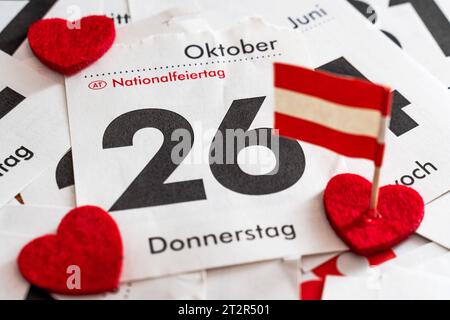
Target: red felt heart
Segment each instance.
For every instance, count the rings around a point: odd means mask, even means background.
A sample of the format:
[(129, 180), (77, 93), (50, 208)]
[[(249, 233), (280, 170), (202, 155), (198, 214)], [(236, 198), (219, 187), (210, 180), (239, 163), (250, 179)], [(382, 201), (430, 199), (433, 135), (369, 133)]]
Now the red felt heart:
[(381, 217), (372, 218), (368, 215), (372, 183), (357, 174), (342, 174), (334, 177), (329, 181), (324, 194), (324, 204), (328, 219), (333, 228), (343, 241), (355, 252), (361, 255), (368, 256), (388, 249), (404, 240), (418, 228), (424, 216), (424, 203), (422, 197), (414, 189), (400, 185), (390, 185), (380, 188), (379, 194), (378, 211)]
[[(30, 283), (51, 292), (72, 295), (94, 294), (117, 289), (122, 266), (123, 248), (119, 229), (109, 214), (100, 208), (92, 206), (83, 206), (72, 210), (63, 218), (58, 228), (56, 235), (47, 235), (34, 239), (23, 248), (18, 257), (18, 264), (20, 272)], [(76, 273), (80, 276), (78, 284), (74, 277)], [(79, 289), (75, 286), (79, 284)]]
[(115, 29), (113, 20), (104, 16), (89, 16), (81, 19), (80, 21), (73, 23), (63, 19), (56, 18), (40, 20), (31, 25), (28, 31), (28, 39), (30, 47), (39, 60), (50, 68), (58, 72), (68, 75), (74, 74), (99, 59), (113, 44), (115, 37)]

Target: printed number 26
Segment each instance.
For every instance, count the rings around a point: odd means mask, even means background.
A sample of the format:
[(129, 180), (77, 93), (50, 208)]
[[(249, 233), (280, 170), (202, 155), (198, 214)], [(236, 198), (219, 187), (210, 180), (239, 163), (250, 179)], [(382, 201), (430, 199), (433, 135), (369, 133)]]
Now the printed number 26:
[[(113, 120), (104, 132), (103, 145), (104, 149), (132, 146), (134, 134), (144, 128), (156, 128), (163, 134), (164, 140), (160, 149), (113, 205), (111, 211), (146, 207), (207, 199), (202, 179), (168, 183), (164, 183), (176, 169), (178, 165), (171, 160), (172, 149), (180, 142), (171, 140), (173, 130), (182, 129), (187, 130), (191, 135), (191, 148), (194, 140), (193, 129), (188, 121), (177, 113), (165, 109), (149, 108), (132, 111), (122, 115)], [(279, 192), (288, 188), (296, 183), (301, 177), (305, 169), (305, 157), (301, 146), (295, 141), (279, 137), (279, 151), (274, 153), (276, 158), (278, 171), (274, 174), (254, 176), (248, 174), (241, 170), (237, 162), (237, 153), (251, 144), (247, 142), (238, 150), (234, 150), (234, 160), (232, 164), (220, 163), (211, 163), (210, 168), (216, 180), (226, 188), (239, 193), (253, 195), (261, 195)], [(226, 138), (225, 129), (240, 129), (247, 132), (262, 104), (265, 98), (261, 97), (234, 100), (223, 120), (214, 139), (220, 134)], [(252, 129), (258, 132), (266, 131), (268, 137), (272, 135), (272, 129), (268, 128)], [(183, 159), (187, 156), (187, 152), (182, 155)]]

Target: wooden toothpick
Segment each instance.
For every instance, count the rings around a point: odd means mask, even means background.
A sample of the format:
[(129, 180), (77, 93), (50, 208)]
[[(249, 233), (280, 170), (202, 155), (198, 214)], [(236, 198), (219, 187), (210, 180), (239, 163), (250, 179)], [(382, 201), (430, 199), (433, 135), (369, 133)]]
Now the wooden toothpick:
[(375, 166), (374, 171), (372, 186), (370, 205), (368, 216), (368, 217), (372, 219), (379, 218), (381, 217), (377, 209), (378, 206), (379, 190), (380, 179), (381, 167), (379, 167)]

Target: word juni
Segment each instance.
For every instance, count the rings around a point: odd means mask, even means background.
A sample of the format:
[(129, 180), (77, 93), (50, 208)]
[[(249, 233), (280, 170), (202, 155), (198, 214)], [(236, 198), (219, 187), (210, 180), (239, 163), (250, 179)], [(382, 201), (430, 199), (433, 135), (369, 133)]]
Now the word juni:
[(313, 23), (317, 20), (320, 20), (326, 17), (328, 14), (325, 10), (317, 5), (315, 9), (301, 16), (295, 17), (287, 17), (288, 21), (292, 24), (293, 29), (297, 29), (301, 26), (307, 25)]
[(13, 168), (23, 160), (27, 160), (31, 159), (34, 155), (34, 153), (22, 145), (21, 147), (16, 150), (15, 152), (4, 159), (3, 162), (0, 162), (0, 177), (4, 176), (5, 174), (9, 172), (10, 168)]

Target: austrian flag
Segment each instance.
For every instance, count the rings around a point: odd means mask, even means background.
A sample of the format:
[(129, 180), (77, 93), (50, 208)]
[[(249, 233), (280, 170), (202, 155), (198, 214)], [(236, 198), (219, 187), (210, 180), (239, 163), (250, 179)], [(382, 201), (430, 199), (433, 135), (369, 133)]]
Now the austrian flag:
[(391, 107), (391, 92), (388, 88), (365, 81), (346, 77), (340, 77), (295, 66), (275, 62), (274, 68), (275, 102), (275, 128), (279, 130), (280, 135), (304, 141), (324, 147), (346, 156), (374, 160), (376, 168), (381, 166), (384, 152), (384, 138)]

